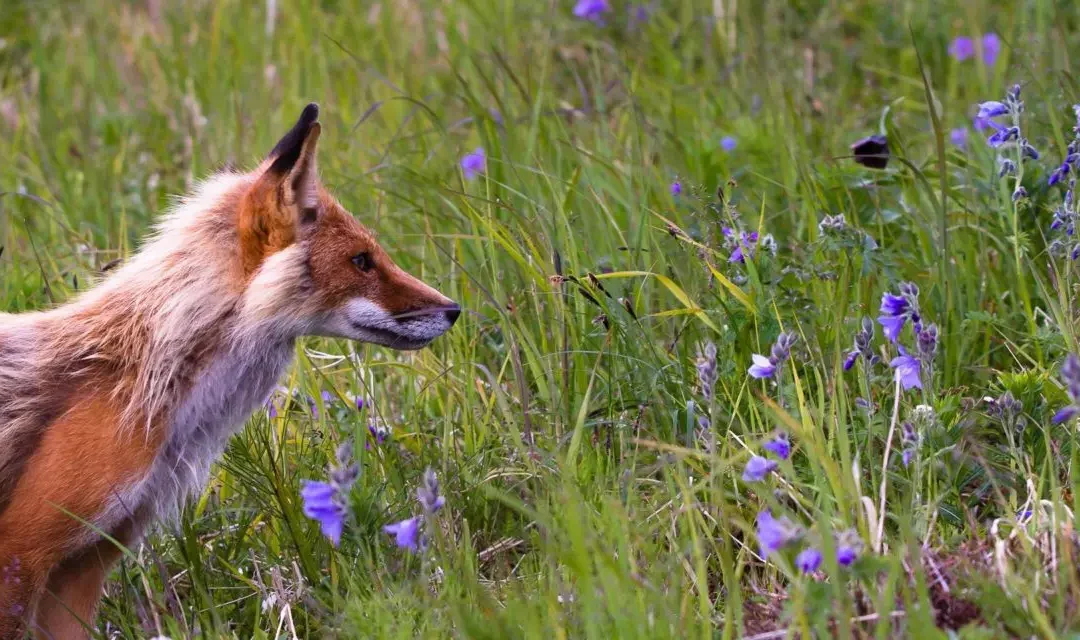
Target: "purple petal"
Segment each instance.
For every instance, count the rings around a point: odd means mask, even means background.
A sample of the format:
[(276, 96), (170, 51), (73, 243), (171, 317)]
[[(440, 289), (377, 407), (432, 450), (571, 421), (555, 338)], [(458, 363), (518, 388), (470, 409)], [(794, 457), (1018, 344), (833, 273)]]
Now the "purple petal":
[(956, 61), (963, 61), (972, 57), (975, 52), (975, 47), (973, 39), (965, 36), (959, 36), (953, 40), (949, 48), (949, 53)]
[(1053, 424), (1060, 424), (1076, 417), (1080, 411), (1080, 407), (1072, 404), (1061, 409), (1053, 416), (1052, 420)]
[(986, 66), (994, 66), (1000, 53), (1001, 47), (1000, 39), (996, 33), (991, 32), (984, 35), (982, 39), (983, 61)]
[(760, 482), (770, 473), (777, 468), (778, 463), (760, 456), (753, 456), (747, 463), (742, 476), (743, 482)]
[(414, 517), (400, 522), (385, 526), (384, 531), (389, 534), (395, 536), (395, 544), (400, 548), (404, 548), (414, 551), (417, 549), (418, 537), (417, 535), (419, 527), (420, 517)]
[(753, 365), (748, 370), (749, 375), (757, 379), (770, 378), (776, 373), (776, 365), (768, 358), (759, 354), (752, 354)]
[(814, 548), (808, 547), (798, 554), (795, 562), (798, 569), (804, 573), (811, 573), (817, 570), (820, 566), (822, 562), (822, 554)]
[(883, 328), (883, 332), (887, 339), (894, 343), (897, 341), (907, 319), (906, 316), (893, 317), (891, 316), (882, 316), (877, 319)]
[(781, 459), (787, 460), (791, 452), (790, 442), (785, 438), (778, 437), (766, 442), (763, 446), (764, 449), (774, 454)]

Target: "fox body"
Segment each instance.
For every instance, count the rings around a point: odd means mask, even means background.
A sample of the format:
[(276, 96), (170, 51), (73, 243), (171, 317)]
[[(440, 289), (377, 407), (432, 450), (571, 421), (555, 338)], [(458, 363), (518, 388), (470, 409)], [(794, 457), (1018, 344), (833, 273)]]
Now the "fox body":
[(248, 173), (220, 173), (203, 184), (168, 215), (138, 253), (101, 284), (70, 303), (48, 311), (16, 315), (0, 314), (0, 639), (16, 636), (28, 627), (43, 638), (84, 637), (93, 619), (105, 578), (121, 551), (113, 540), (132, 546), (153, 521), (175, 514), (188, 496), (204, 487), (211, 466), (233, 433), (267, 397), (290, 361), (297, 337), (312, 335), (347, 338), (402, 349), (419, 349), (450, 328), (460, 312), (454, 302), (397, 267), (368, 232), (323, 187), (317, 177), (318, 107), (312, 103), (259, 167)]

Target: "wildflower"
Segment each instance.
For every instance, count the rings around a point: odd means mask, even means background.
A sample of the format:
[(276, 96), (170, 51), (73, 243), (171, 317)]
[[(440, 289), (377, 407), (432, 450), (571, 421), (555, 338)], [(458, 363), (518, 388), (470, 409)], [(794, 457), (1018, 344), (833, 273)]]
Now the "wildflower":
[(983, 118), (976, 116), (973, 120), (973, 128), (977, 131), (983, 131), (989, 128), (995, 128), (996, 123), (991, 120), (987, 118)]
[(1001, 46), (999, 36), (995, 33), (991, 32), (983, 35), (982, 40), (982, 47), (983, 61), (986, 66), (994, 66), (1000, 53)]
[(1020, 129), (1014, 126), (1012, 127), (1006, 127), (999, 129), (986, 140), (991, 147), (1000, 147), (1008, 142), (1016, 140), (1019, 138)]
[[(1048, 181), (1050, 186), (1060, 183), (1074, 170), (1080, 170), (1080, 103), (1072, 106), (1077, 121), (1073, 129), (1074, 137), (1068, 146), (1066, 152), (1066, 156), (1062, 164), (1053, 171), (1050, 176)], [(1070, 185), (1070, 193), (1072, 188)]]
[(421, 527), (426, 527), (431, 518), (445, 505), (445, 499), (440, 493), (440, 488), (436, 473), (428, 467), (424, 473), (420, 486), (417, 490), (417, 497), (422, 509), (422, 514), (384, 527), (384, 532), (395, 536), (395, 542), (399, 548), (404, 548), (412, 551), (423, 550), (426, 546), (425, 536), (421, 532)]
[(384, 531), (389, 534), (395, 536), (395, 544), (400, 548), (416, 551), (418, 547), (418, 535), (421, 517), (412, 517), (399, 522), (384, 526)]
[(905, 467), (909, 466), (916, 453), (919, 442), (919, 435), (914, 425), (910, 422), (905, 422), (901, 427), (901, 438), (902, 462)]
[(846, 219), (843, 213), (833, 216), (829, 215), (825, 215), (818, 225), (819, 233), (823, 235), (828, 235), (831, 233), (843, 231), (846, 226)]
[(348, 493), (359, 474), (359, 469), (352, 461), (353, 448), (350, 442), (346, 441), (338, 448), (335, 458), (335, 464), (331, 466), (328, 473), (329, 482), (311, 481), (304, 481), (301, 491), (303, 511), (306, 516), (319, 522), (322, 531), (336, 547), (340, 542), (344, 523), (348, 515)]
[(676, 179), (671, 183), (670, 187), (670, 191), (673, 196), (677, 197), (681, 195), (683, 191), (683, 189), (680, 181)]
[(715, 344), (711, 342), (707, 342), (702, 350), (700, 350), (696, 365), (699, 387), (701, 393), (708, 404), (713, 398), (714, 389), (717, 379), (717, 352)]
[(761, 482), (770, 473), (777, 468), (778, 463), (760, 456), (754, 456), (747, 462), (742, 475), (743, 482)]
[(920, 360), (912, 356), (901, 346), (899, 348), (901, 355), (890, 361), (890, 366), (895, 369), (895, 378), (901, 385), (904, 390), (908, 390), (912, 388), (922, 388), (922, 383), (920, 375)]
[(780, 365), (790, 357), (790, 351), (799, 337), (790, 331), (780, 334), (771, 349), (769, 358), (759, 354), (752, 354), (753, 365), (748, 370), (749, 375), (758, 379), (770, 378), (775, 375)]
[(752, 354), (753, 365), (749, 368), (748, 373), (753, 377), (758, 379), (771, 378), (775, 373), (777, 368), (775, 364), (770, 361), (769, 358), (759, 354)]
[(860, 330), (856, 332), (854, 339), (853, 349), (849, 352), (844, 362), (843, 368), (846, 372), (851, 369), (860, 357), (864, 357), (869, 365), (873, 365), (877, 363), (879, 359), (873, 352), (871, 344), (874, 336), (874, 325), (872, 321), (868, 316), (862, 319)]
[(1010, 109), (1008, 105), (999, 101), (988, 101), (979, 104), (977, 118), (990, 119), (998, 116), (1005, 115), (1010, 113)]
[(738, 144), (736, 138), (729, 136), (725, 136), (721, 139), (720, 144), (721, 148), (726, 152), (731, 152), (735, 150)]
[(932, 323), (922, 328), (918, 333), (918, 349), (920, 357), (924, 362), (931, 361), (935, 355), (937, 350), (939, 334), (937, 325)]
[(371, 438), (368, 442), (366, 448), (369, 449), (372, 441), (377, 445), (382, 445), (390, 435), (390, 429), (378, 419), (369, 422), (368, 429)]
[(953, 145), (961, 149), (965, 149), (967, 146), (969, 131), (968, 127), (959, 127), (951, 130), (949, 135), (950, 141)]
[[(320, 415), (318, 404), (314, 398), (309, 396), (307, 400), (312, 416), (312, 420), (318, 420)], [(329, 391), (323, 390), (319, 393), (324, 407), (329, 407), (333, 402), (334, 396)]]
[(424, 473), (421, 486), (417, 491), (418, 500), (427, 516), (437, 513), (445, 504), (445, 499), (440, 493), (440, 485), (434, 470), (427, 468)]
[(818, 550), (811, 547), (808, 547), (800, 552), (796, 558), (795, 563), (797, 568), (804, 573), (812, 573), (818, 569), (822, 562), (822, 554)]
[(757, 232), (741, 232), (737, 233), (729, 227), (724, 227), (722, 230), (726, 238), (726, 244), (734, 245), (734, 249), (730, 255), (728, 261), (730, 263), (744, 263), (747, 254), (752, 258), (754, 254), (754, 247), (758, 241), (759, 235)]
[(1026, 189), (1022, 186), (1017, 186), (1012, 195), (1012, 200), (1015, 202), (1024, 199), (1028, 197), (1028, 193)]
[(787, 435), (782, 432), (775, 436), (772, 440), (767, 441), (763, 446), (764, 450), (771, 452), (779, 458), (785, 460), (789, 458), (791, 450), (790, 442)]
[(889, 153), (886, 136), (878, 134), (867, 137), (860, 140), (851, 145), (851, 149), (855, 160), (857, 163), (872, 169), (885, 169), (889, 159)]
[(632, 28), (648, 21), (651, 13), (651, 6), (644, 4), (638, 4), (630, 7), (629, 10), (629, 23)]
[(758, 514), (756, 521), (758, 538), (762, 556), (766, 556), (777, 551), (802, 535), (801, 531), (786, 517), (775, 519), (767, 509)]
[(0, 581), (5, 585), (15, 585), (20, 584), (21, 580), (19, 574), (21, 570), (21, 561), (18, 556), (14, 556), (0, 571)]
[(1060, 424), (1076, 417), (1080, 412), (1080, 359), (1074, 354), (1068, 354), (1061, 368), (1060, 375), (1066, 387), (1066, 391), (1071, 401), (1069, 405), (1056, 412), (1052, 420), (1054, 424)]
[(1005, 428), (1014, 431), (1022, 431), (1025, 427), (1027, 422), (1023, 415), (1023, 402), (1013, 396), (1011, 391), (1007, 391), (998, 398), (985, 398), (987, 405), (987, 415), (999, 419)]
[(575, 17), (591, 21), (595, 23), (601, 23), (603, 19), (603, 14), (609, 12), (611, 8), (607, 0), (578, 0), (573, 10), (573, 14)]
[(354, 401), (357, 411), (361, 411), (365, 408), (366, 404), (364, 400), (361, 396), (356, 396)]
[(949, 54), (957, 61), (964, 61), (972, 57), (975, 53), (975, 47), (974, 42), (970, 37), (960, 36), (954, 39), (950, 45), (949, 50)]
[(849, 566), (856, 560), (863, 550), (863, 543), (856, 530), (849, 529), (840, 533), (838, 537), (836, 549), (836, 555), (837, 563), (841, 566)]
[(878, 322), (882, 325), (884, 334), (892, 342), (896, 342), (906, 322), (910, 319), (917, 325), (921, 325), (921, 318), (918, 305), (918, 287), (912, 283), (902, 283), (899, 288), (901, 295), (895, 295), (887, 292), (883, 294), (879, 313)]
[(486, 171), (486, 155), (483, 147), (478, 147), (473, 151), (464, 155), (460, 161), (460, 166), (466, 180), (472, 180)]

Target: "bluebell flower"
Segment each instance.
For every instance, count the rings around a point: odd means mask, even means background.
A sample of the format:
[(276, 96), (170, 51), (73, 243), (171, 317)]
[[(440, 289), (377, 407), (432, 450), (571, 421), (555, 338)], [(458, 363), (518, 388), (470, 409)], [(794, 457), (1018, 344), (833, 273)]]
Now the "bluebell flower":
[(680, 181), (676, 179), (671, 183), (670, 187), (670, 191), (673, 196), (677, 197), (681, 195), (683, 191), (683, 189)]
[(1011, 127), (1005, 127), (998, 130), (987, 139), (988, 144), (993, 147), (999, 147), (1008, 142), (1018, 140), (1020, 131), (1018, 127), (1013, 126)]
[(720, 140), (720, 145), (723, 150), (727, 152), (731, 152), (735, 150), (738, 143), (735, 137), (729, 136), (725, 136)]
[(795, 563), (797, 568), (804, 573), (812, 573), (819, 568), (823, 560), (822, 555), (818, 550), (811, 547), (808, 547), (800, 552), (796, 558)]
[(760, 456), (754, 456), (747, 462), (742, 475), (743, 482), (760, 482), (769, 474), (778, 467), (778, 463)]
[(779, 334), (776, 341), (772, 346), (769, 358), (759, 354), (752, 354), (753, 365), (748, 370), (749, 375), (757, 379), (772, 378), (776, 373), (780, 365), (789, 358), (791, 349), (798, 340), (798, 335), (790, 331)]
[(967, 146), (969, 134), (969, 129), (966, 127), (959, 127), (951, 130), (949, 135), (950, 141), (953, 145), (961, 149), (965, 149)]
[(388, 534), (395, 536), (395, 543), (398, 547), (412, 551), (418, 550), (419, 537), (420, 517), (412, 517), (399, 522), (384, 526), (384, 531)]
[[(853, 348), (846, 357), (843, 365), (844, 371), (849, 371), (860, 357), (865, 358), (868, 365), (875, 365), (879, 360), (878, 356), (872, 352), (872, 343), (874, 332), (873, 320), (864, 316), (859, 330), (855, 333)], [(903, 323), (902, 319), (899, 327), (893, 327), (898, 335)], [(894, 319), (888, 318), (885, 323), (892, 325)]]
[(798, 539), (802, 533), (787, 517), (774, 518), (768, 510), (762, 510), (756, 518), (757, 534), (762, 556), (767, 556), (779, 550), (794, 540)]
[(753, 363), (748, 371), (749, 375), (758, 379), (771, 378), (776, 373), (777, 365), (772, 362), (765, 356), (758, 354), (752, 354)]
[(763, 444), (763, 449), (774, 454), (779, 458), (785, 460), (789, 458), (791, 450), (790, 442), (786, 434), (782, 432), (777, 434), (774, 438)]
[(1054, 416), (1052, 420), (1054, 424), (1060, 424), (1076, 417), (1080, 412), (1080, 359), (1075, 354), (1069, 353), (1061, 367), (1060, 375), (1065, 385), (1067, 393), (1070, 399), (1070, 404), (1058, 411)]
[(859, 556), (863, 549), (863, 543), (856, 530), (849, 529), (839, 534), (836, 547), (836, 555), (837, 563), (841, 566), (850, 566)]
[(464, 155), (460, 161), (460, 165), (465, 179), (470, 181), (486, 171), (486, 156), (484, 148), (478, 147), (473, 151)]
[(395, 536), (395, 542), (399, 548), (404, 548), (411, 551), (424, 550), (426, 546), (426, 539), (421, 530), (427, 526), (435, 514), (442, 509), (445, 504), (445, 498), (441, 495), (439, 483), (436, 474), (432, 469), (428, 468), (423, 475), (421, 485), (417, 490), (417, 497), (422, 509), (422, 514), (384, 527), (384, 532)]
[(605, 13), (609, 12), (611, 8), (607, 0), (578, 0), (573, 9), (573, 16), (598, 23), (602, 22)]
[(886, 338), (895, 343), (898, 339), (906, 322), (911, 319), (915, 324), (920, 324), (920, 316), (918, 306), (918, 288), (912, 283), (902, 283), (900, 287), (900, 295), (895, 295), (888, 292), (883, 294), (879, 313), (878, 321), (881, 325)]
[(1003, 115), (1010, 114), (1009, 106), (1000, 101), (988, 101), (979, 104), (978, 109), (977, 118), (988, 119)]
[(922, 384), (920, 372), (920, 362), (918, 358), (912, 356), (901, 346), (899, 347), (900, 355), (890, 361), (890, 365), (895, 371), (895, 379), (899, 381), (904, 390), (908, 390), (912, 388), (922, 388)]
[(975, 45), (972, 38), (964, 36), (958, 36), (952, 42), (949, 47), (949, 55), (958, 61), (964, 61), (975, 55)]
[(328, 537), (335, 546), (339, 545), (345, 521), (349, 514), (348, 495), (359, 474), (359, 467), (352, 461), (353, 451), (351, 443), (347, 441), (338, 447), (335, 457), (335, 462), (328, 470), (329, 482), (303, 480), (301, 491), (303, 513), (308, 517), (317, 521), (324, 535)]
[(994, 66), (1000, 53), (1001, 46), (999, 36), (995, 33), (991, 32), (983, 35), (981, 43), (982, 45), (982, 53), (983, 61), (986, 66)]

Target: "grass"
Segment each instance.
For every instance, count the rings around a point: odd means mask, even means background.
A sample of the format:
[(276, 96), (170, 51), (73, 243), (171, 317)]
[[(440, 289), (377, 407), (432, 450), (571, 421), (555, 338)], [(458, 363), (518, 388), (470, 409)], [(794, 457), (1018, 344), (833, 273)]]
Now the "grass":
[[(43, 308), (88, 287), (108, 262), (128, 255), (170, 198), (221, 165), (254, 165), (312, 99), (323, 106), (322, 178), (407, 269), (460, 302), (468, 314), (430, 349), (414, 354), (308, 339), (284, 382), (296, 395), (273, 419), (261, 411), (232, 442), (204, 495), (127, 557), (112, 578), (97, 629), (102, 637), (322, 637), (615, 638), (946, 637), (1066, 637), (1080, 628), (1075, 424), (1050, 421), (1069, 401), (1057, 370), (1077, 345), (1077, 272), (1072, 261), (1051, 256), (1049, 222), (1064, 190), (1046, 184), (1072, 136), (1080, 4), (1045, 0), (875, 4), (869, 0), (657, 2), (648, 21), (629, 26), (621, 2), (603, 26), (572, 18), (572, 2), (294, 0), (83, 3), (13, 1), (0, 16), (0, 298), (5, 312)], [(897, 354), (878, 326), (872, 348), (885, 362), (841, 369), (862, 317), (876, 317), (881, 296), (906, 280), (918, 284), (923, 317), (941, 328), (937, 355), (923, 390), (898, 391), (887, 361)], [(950, 129), (970, 125), (976, 102), (1000, 98), (1014, 81), (1023, 84), (1024, 131), (1043, 158), (1021, 166), (1028, 199), (1013, 205), (1014, 178), (998, 179), (996, 155), (973, 130), (965, 150), (950, 143)], [(339, 442), (355, 439), (360, 473), (343, 542), (335, 549), (300, 511), (300, 480), (322, 478)], [(437, 471), (448, 499), (422, 555), (396, 549), (381, 527), (416, 513), (415, 489), (428, 466)], [(806, 527), (805, 539), (762, 559), (754, 521), (764, 508)], [(780, 430), (789, 435), (795, 452), (761, 483), (742, 481), (743, 466)], [(798, 334), (797, 348), (775, 382), (750, 379), (751, 353), (765, 354), (782, 330)], [(773, 234), (779, 249), (729, 264), (722, 225)], [(994, 31), (1003, 43), (995, 65), (948, 57), (950, 40)], [(886, 132), (893, 158), (882, 172), (849, 159), (851, 142)], [(715, 393), (704, 398), (694, 364), (705, 342), (717, 346)], [(837, 534), (854, 531), (865, 548), (850, 568), (836, 563)], [(457, 161), (478, 146), (489, 155), (486, 175), (466, 182)], [(812, 576), (796, 570), (793, 557), (808, 543), (823, 549), (824, 563)], [(1019, 416), (1001, 417), (982, 399), (1009, 392), (1023, 403)], [(914, 444), (902, 434), (921, 403), (934, 408)], [(843, 213), (848, 227), (838, 236), (818, 229), (823, 215)], [(392, 428), (387, 443), (369, 443), (372, 420)]]

